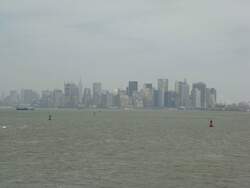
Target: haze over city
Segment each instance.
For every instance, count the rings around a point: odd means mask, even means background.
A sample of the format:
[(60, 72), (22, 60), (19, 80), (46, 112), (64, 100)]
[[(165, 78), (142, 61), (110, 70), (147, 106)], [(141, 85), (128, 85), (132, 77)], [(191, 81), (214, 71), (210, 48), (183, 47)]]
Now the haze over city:
[[(40, 0), (36, 1), (28, 0), (1, 0), (0, 5), (0, 92), (15, 89), (30, 88), (38, 90), (58, 88), (63, 88), (63, 81), (70, 81), (78, 82), (82, 77), (84, 87), (90, 87), (93, 82), (99, 81), (103, 83), (104, 88), (125, 88), (129, 80), (137, 80), (141, 84), (151, 82), (156, 86), (156, 78), (169, 78), (170, 83), (187, 78), (190, 83), (200, 81), (204, 82), (218, 90), (218, 101), (234, 102), (250, 100), (249, 76), (250, 64), (250, 40), (249, 36), (250, 28), (250, 2), (242, 0), (235, 1), (229, 0), (213, 0), (205, 1), (191, 0), (187, 1), (157, 0), (144, 1), (140, 0), (133, 1), (111, 0), (104, 1), (90, 0), (77, 0), (73, 1), (59, 0)], [(174, 89), (174, 84), (170, 84), (170, 89)]]
[(67, 188), (153, 188), (157, 187), (248, 188), (250, 184), (250, 89), (249, 85), (250, 59), (250, 0), (0, 0), (0, 188)]

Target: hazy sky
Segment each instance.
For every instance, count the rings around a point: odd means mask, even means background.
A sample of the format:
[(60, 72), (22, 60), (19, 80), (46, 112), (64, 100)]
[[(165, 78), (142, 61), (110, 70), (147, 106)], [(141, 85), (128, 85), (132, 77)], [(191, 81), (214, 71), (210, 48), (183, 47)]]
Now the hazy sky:
[(217, 88), (220, 100), (231, 101), (250, 100), (250, 87), (249, 83), (250, 61), (250, 0), (245, 0), (0, 0), (0, 91), (7, 91), (14, 88), (27, 88), (42, 89), (63, 88), (63, 81), (78, 81), (81, 76), (85, 87), (96, 81), (101, 81), (106, 88), (126, 87), (128, 80), (137, 80), (141, 82), (153, 82), (156, 86), (156, 79), (161, 77), (169, 79), (172, 88), (175, 80), (182, 80), (186, 77), (190, 83), (197, 81), (205, 81), (208, 86)]

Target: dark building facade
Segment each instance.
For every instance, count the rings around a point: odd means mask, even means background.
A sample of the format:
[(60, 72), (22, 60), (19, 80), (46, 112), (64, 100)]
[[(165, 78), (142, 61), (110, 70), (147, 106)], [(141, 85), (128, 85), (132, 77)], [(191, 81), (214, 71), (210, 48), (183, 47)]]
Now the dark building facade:
[(128, 96), (131, 97), (133, 96), (133, 93), (138, 91), (138, 82), (136, 81), (129, 81), (128, 92)]

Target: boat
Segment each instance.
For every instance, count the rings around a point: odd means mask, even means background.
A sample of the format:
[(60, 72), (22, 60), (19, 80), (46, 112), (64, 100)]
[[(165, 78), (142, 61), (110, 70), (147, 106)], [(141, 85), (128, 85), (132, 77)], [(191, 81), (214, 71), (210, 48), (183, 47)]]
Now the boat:
[(16, 110), (21, 111), (35, 110), (33, 109), (35, 108), (28, 106), (18, 106), (17, 105)]

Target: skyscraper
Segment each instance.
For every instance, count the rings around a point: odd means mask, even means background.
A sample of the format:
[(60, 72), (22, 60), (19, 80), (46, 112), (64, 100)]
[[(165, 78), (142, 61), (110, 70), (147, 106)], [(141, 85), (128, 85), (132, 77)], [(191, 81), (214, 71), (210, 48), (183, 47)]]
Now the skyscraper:
[(157, 104), (159, 104), (156, 106), (161, 107), (162, 107), (166, 106), (167, 100), (166, 95), (167, 97), (168, 87), (168, 79), (158, 79), (158, 100)]
[(81, 78), (78, 84), (79, 92), (79, 102), (82, 103), (83, 101), (82, 102), (83, 98), (83, 87), (82, 80)]
[(100, 82), (97, 82), (93, 83), (93, 104), (96, 106), (101, 106), (102, 102), (102, 84)]
[(101, 107), (106, 108), (108, 108), (112, 107), (113, 103), (113, 97), (112, 93), (107, 90), (105, 91), (103, 91), (102, 94), (102, 103)]
[(176, 81), (175, 86), (175, 91), (177, 95), (177, 99), (176, 103), (177, 107), (184, 106), (182, 107), (186, 107), (190, 106), (190, 101), (189, 86), (185, 78), (184, 82)]
[(133, 93), (138, 91), (138, 82), (136, 81), (129, 81), (128, 92), (128, 96), (131, 97), (132, 97)]
[(153, 84), (151, 83), (145, 83), (144, 86), (144, 88), (151, 89), (153, 89)]
[(147, 108), (152, 108), (154, 105), (154, 94), (153, 85), (150, 83), (146, 83), (145, 85), (144, 83), (143, 92), (143, 106)]
[(72, 108), (78, 107), (79, 101), (79, 89), (76, 84), (72, 83), (66, 83), (64, 86), (65, 102), (65, 107)]
[(15, 106), (20, 103), (20, 98), (19, 94), (17, 90), (11, 90), (9, 94), (9, 96), (7, 96), (4, 100), (6, 104), (11, 106)]
[(64, 96), (63, 91), (59, 89), (55, 89), (53, 92), (53, 97), (54, 107), (63, 107), (64, 103)]
[(46, 108), (50, 107), (49, 108), (53, 107), (53, 92), (49, 90), (45, 90), (41, 92), (40, 107)]
[(129, 96), (127, 95), (127, 91), (123, 90), (119, 90), (118, 93), (119, 106), (122, 108), (125, 108), (130, 107), (129, 100)]
[(214, 99), (215, 105), (217, 102), (217, 92), (215, 88), (211, 88), (210, 91), (210, 92)]
[[(194, 90), (193, 94), (198, 92), (196, 91), (199, 90), (200, 92), (200, 99), (201, 109), (206, 109), (207, 107), (207, 103), (206, 92), (207, 94), (206, 88), (206, 84), (201, 82), (197, 83), (194, 83), (193, 86), (192, 90)], [(194, 96), (192, 96), (192, 100), (195, 100)], [(195, 90), (196, 89), (198, 90)]]
[(177, 95), (175, 91), (168, 91), (167, 94), (167, 107), (172, 108), (173, 108), (177, 107), (177, 103), (176, 105), (177, 99)]
[(21, 102), (24, 104), (28, 104), (30, 105), (36, 103), (39, 99), (39, 95), (37, 93), (30, 89), (24, 89), (22, 90), (21, 91)]
[(216, 91), (214, 88), (207, 88), (206, 93), (206, 97), (207, 107), (210, 108), (214, 108), (216, 104), (216, 96), (217, 98), (216, 94), (217, 96)]
[(198, 88), (194, 88), (193, 90), (192, 88), (192, 95), (191, 93), (192, 97), (192, 107), (195, 109), (201, 109), (201, 92)]
[(90, 88), (86, 88), (84, 89), (83, 98), (83, 103), (85, 107), (90, 107), (91, 103), (91, 89)]

